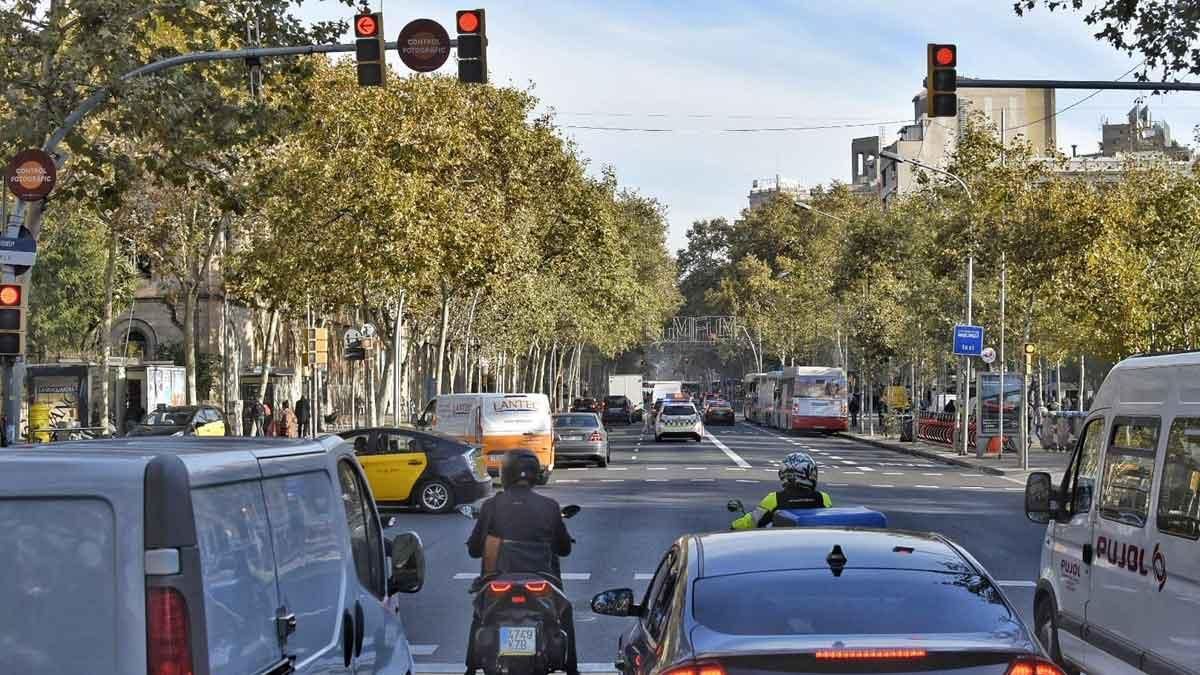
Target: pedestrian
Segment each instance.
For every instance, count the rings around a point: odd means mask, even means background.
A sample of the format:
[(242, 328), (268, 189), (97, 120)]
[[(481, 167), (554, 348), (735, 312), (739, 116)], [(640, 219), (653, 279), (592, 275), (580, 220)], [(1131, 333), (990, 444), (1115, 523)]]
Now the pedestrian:
[(250, 414), (252, 422), (249, 435), (257, 437), (265, 435), (267, 410), (265, 405), (261, 400), (253, 399), (250, 404)]
[(276, 436), (276, 424), (272, 408), (269, 403), (264, 401), (262, 404), (264, 413), (263, 418), (264, 427), (262, 436)]
[(295, 405), (295, 414), (298, 422), (299, 432), (300, 436), (307, 436), (309, 429), (309, 424), (311, 417), (311, 408), (310, 403), (306, 396), (302, 396)]
[(952, 415), (956, 413), (956, 405), (954, 399), (949, 399), (946, 403), (943, 409), (943, 413), (948, 415)]
[(848, 406), (851, 419), (850, 422), (852, 428), (857, 429), (859, 424), (860, 400), (860, 394), (856, 391), (851, 397)]
[(282, 410), (280, 414), (280, 427), (281, 435), (288, 438), (297, 438), (299, 434), (299, 425), (297, 416), (290, 407), (288, 401), (282, 402)]

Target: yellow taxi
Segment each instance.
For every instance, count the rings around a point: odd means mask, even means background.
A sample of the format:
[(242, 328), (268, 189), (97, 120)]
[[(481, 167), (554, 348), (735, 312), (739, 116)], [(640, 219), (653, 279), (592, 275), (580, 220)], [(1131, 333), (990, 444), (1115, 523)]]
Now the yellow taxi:
[(381, 427), (346, 431), (338, 435), (353, 445), (356, 456), (365, 473), (375, 499), (383, 506), (412, 506), (431, 513), (446, 513), (459, 504), (474, 502), (489, 495), (492, 490), (492, 481), (486, 469), (482, 449), (446, 435), (400, 427)]
[(136, 427), (130, 430), (129, 436), (182, 436), (186, 435), (205, 436), (226, 436), (228, 432), (223, 415), (216, 407), (200, 405), (202, 406), (163, 406), (145, 415)]

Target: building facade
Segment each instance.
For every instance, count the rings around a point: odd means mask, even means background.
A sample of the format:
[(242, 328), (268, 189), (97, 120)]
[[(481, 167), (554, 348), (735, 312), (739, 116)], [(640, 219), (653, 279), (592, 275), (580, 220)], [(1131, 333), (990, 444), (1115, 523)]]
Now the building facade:
[(752, 209), (769, 202), (778, 194), (785, 194), (793, 199), (806, 200), (809, 196), (809, 190), (797, 181), (782, 179), (778, 175), (772, 178), (763, 178), (754, 180), (748, 196), (749, 207)]

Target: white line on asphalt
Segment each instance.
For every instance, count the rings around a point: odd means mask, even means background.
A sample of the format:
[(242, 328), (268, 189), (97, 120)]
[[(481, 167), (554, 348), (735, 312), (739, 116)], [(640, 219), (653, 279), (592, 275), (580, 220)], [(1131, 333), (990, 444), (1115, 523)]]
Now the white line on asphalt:
[(727, 471), (736, 471), (734, 472), (742, 471), (746, 471), (747, 469), (739, 467), (725, 467), (726, 472)]
[(938, 489), (938, 486), (934, 485), (916, 485), (915, 487), (919, 488), (934, 489)]
[(607, 467), (608, 472), (609, 471), (625, 471), (629, 469), (626, 467)]
[(479, 576), (478, 573), (470, 572), (472, 573), (458, 573), (454, 575), (454, 580), (472, 580)]
[(867, 472), (873, 472), (876, 470), (869, 467), (863, 466), (857, 466), (856, 468), (862, 471)]
[(842, 473), (846, 475), (863, 475), (863, 472), (859, 471), (843, 471)]
[(694, 471), (702, 471), (707, 470), (708, 467), (686, 467), (685, 470)]
[(626, 480), (624, 479), (602, 479), (601, 482), (606, 483), (624, 482)]
[(959, 475), (962, 477), (982, 477), (983, 475), (984, 474), (972, 473), (960, 473)]
[(586, 467), (575, 467), (573, 468), (568, 468), (565, 470), (570, 471), (585, 471), (589, 469)]
[(870, 487), (877, 488), (893, 488), (896, 486), (889, 484), (871, 484)]
[(1007, 487), (1009, 488), (1004, 488), (1005, 491), (1016, 491), (1021, 492), (1025, 491), (1025, 488), (1021, 487)]
[(577, 483), (580, 481), (576, 479), (557, 479), (553, 482), (557, 484), (572, 483)]
[(750, 468), (750, 464), (741, 457), (722, 442), (710, 433), (706, 431), (705, 436), (710, 440), (720, 449), (738, 466), (742, 468)]
[(827, 483), (828, 486), (835, 487), (845, 487), (849, 486), (849, 484), (841, 483)]
[(742, 483), (749, 483), (756, 484), (760, 482), (761, 481), (756, 480), (744, 479), (737, 479), (736, 483), (737, 482)]
[(650, 471), (665, 471), (669, 469), (666, 467), (648, 467), (647, 470)]
[(881, 475), (904, 475), (904, 472), (885, 472)]
[(830, 455), (830, 459), (838, 460), (842, 460), (843, 458), (839, 456)]
[(844, 464), (850, 465), (854, 465), (856, 462), (848, 460), (842, 460), (840, 461)]
[(562, 573), (562, 580), (585, 581), (590, 580), (591, 574), (589, 573)]
[(413, 656), (430, 656), (438, 649), (439, 645), (435, 644), (431, 645), (411, 644), (409, 646), (410, 651)]
[(1008, 587), (1014, 587), (1035, 588), (1037, 583), (1033, 581), (1013, 580), (1000, 580), (996, 582), (999, 586)]
[(689, 482), (715, 482), (716, 479), (712, 478), (694, 478), (689, 480), (691, 481)]
[(961, 489), (982, 490), (988, 489), (986, 487), (980, 486), (961, 486)]
[(649, 580), (653, 578), (653, 573), (635, 573), (634, 576), (635, 581)]
[(923, 476), (942, 476), (945, 474), (939, 473), (934, 473), (930, 472), (928, 473), (922, 473)]
[(668, 482), (668, 479), (645, 479), (645, 482)]

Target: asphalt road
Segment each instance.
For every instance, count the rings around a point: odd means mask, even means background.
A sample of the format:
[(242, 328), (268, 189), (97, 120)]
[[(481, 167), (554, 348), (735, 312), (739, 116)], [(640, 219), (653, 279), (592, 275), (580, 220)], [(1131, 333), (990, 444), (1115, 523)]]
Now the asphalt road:
[[(813, 455), (819, 466), (821, 484), (837, 505), (863, 505), (886, 513), (891, 528), (942, 532), (968, 549), (994, 576), (1028, 622), (1032, 616), (1032, 581), (1036, 576), (1043, 527), (1030, 524), (1023, 515), (1023, 486), (1011, 479), (980, 474), (836, 437), (790, 435), (744, 423), (731, 427), (711, 427), (702, 443), (686, 441), (655, 442), (651, 431), (638, 425), (610, 430), (613, 463), (607, 468), (559, 466), (543, 492), (564, 504), (579, 504), (584, 510), (567, 524), (577, 542), (574, 553), (563, 561), (566, 591), (575, 604), (580, 661), (586, 671), (610, 670), (618, 638), (629, 620), (593, 615), (588, 608), (592, 595), (608, 588), (631, 587), (640, 598), (663, 553), (674, 539), (685, 533), (727, 530), (731, 519), (724, 504), (735, 497), (750, 507), (777, 485), (777, 463), (788, 452), (800, 449)], [(461, 672), (472, 603), (467, 589), (480, 563), (467, 557), (464, 544), (474, 523), (459, 514), (436, 516), (401, 512), (396, 529), (418, 531), (426, 548), (428, 577), (423, 591), (403, 599), (401, 614), (421, 672)]]

